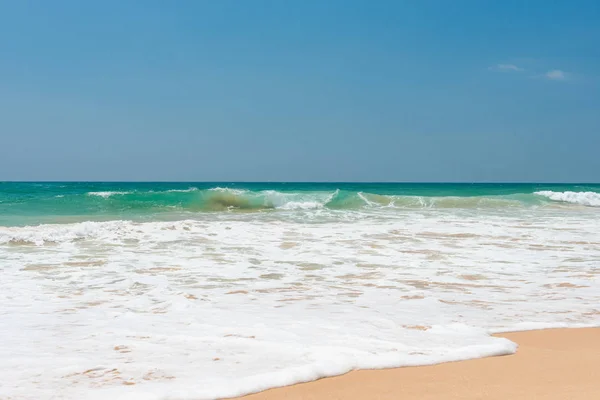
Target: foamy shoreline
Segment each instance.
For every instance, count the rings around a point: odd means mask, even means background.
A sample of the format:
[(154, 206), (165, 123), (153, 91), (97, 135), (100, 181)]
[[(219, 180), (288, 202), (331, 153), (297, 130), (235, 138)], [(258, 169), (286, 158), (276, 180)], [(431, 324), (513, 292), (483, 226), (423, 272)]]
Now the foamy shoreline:
[(354, 371), (344, 375), (286, 387), (273, 389), (239, 398), (245, 400), (273, 400), (278, 399), (297, 400), (345, 399), (349, 400), (376, 399), (485, 399), (493, 400), (516, 399), (570, 399), (583, 400), (600, 398), (600, 328), (577, 328), (573, 329), (554, 329), (508, 333), (497, 335), (515, 342), (520, 346), (516, 354), (507, 356), (493, 357), (419, 367), (413, 367), (379, 370), (366, 370)]
[[(271, 204), (295, 209), (267, 212), (205, 212), (202, 201), (233, 190), (209, 190), (217, 185), (174, 184), (104, 184), (13, 184), (0, 204), (9, 214), (0, 225), (0, 267), (4, 276), (0, 299), (0, 399), (214, 400), (344, 374), (350, 371), (427, 365), (515, 353), (516, 343), (489, 334), (520, 330), (598, 326), (600, 233), (600, 208), (559, 204), (539, 198), (533, 191), (600, 190), (600, 186), (488, 185), (321, 185), (252, 185), (232, 188), (246, 191), (240, 204)], [(397, 208), (399, 199), (414, 199), (422, 196), (434, 202), (437, 207)], [(303, 209), (300, 204), (324, 203), (335, 192), (338, 206)], [(199, 212), (166, 212), (178, 204)], [(131, 192), (131, 195), (89, 196), (93, 193)], [(375, 204), (354, 203), (359, 194)], [(366, 195), (373, 192), (387, 193), (383, 198)], [(386, 206), (393, 196), (396, 207)], [(501, 193), (500, 204), (491, 198)]]
[(489, 332), (598, 325), (598, 217), (593, 209), (566, 214), (542, 210), (501, 214), (479, 211), (369, 214), (355, 220), (329, 220), (306, 224), (261, 214), (251, 218), (229, 215), (182, 221), (113, 221), (0, 228), (0, 255), (4, 256), (5, 283), (1, 292), (0, 359), (5, 382), (0, 396), (43, 399), (215, 399), (343, 374), (351, 370), (422, 365), (513, 353), (516, 345), (506, 339), (489, 336)]

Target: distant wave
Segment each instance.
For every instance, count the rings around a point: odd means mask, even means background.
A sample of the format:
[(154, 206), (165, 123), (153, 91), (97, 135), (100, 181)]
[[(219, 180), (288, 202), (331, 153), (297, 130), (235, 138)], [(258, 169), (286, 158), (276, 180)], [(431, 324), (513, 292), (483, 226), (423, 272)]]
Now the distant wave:
[(142, 192), (120, 191), (104, 191), (88, 192), (87, 195), (100, 197), (107, 198), (117, 195), (142, 194), (141, 195), (145, 193), (149, 194), (172, 193), (187, 193), (192, 192), (200, 190), (195, 187), (190, 187), (187, 189), (174, 189), (163, 191), (155, 191), (151, 190), (146, 192), (140, 191)]
[(546, 197), (551, 200), (561, 202), (576, 204), (587, 206), (596, 207), (600, 207), (600, 193), (590, 192), (579, 192), (567, 191), (563, 192), (547, 191), (539, 191), (534, 193), (537, 195)]
[(208, 189), (208, 191), (221, 192), (237, 194), (242, 194), (250, 191), (242, 189), (237, 189), (222, 187), (216, 187), (214, 188)]
[(116, 195), (124, 195), (129, 194), (132, 192), (112, 191), (102, 191), (98, 192), (88, 192), (87, 194), (91, 196), (97, 196), (101, 197), (106, 198)]
[(195, 187), (191, 187), (187, 189), (173, 189), (165, 191), (168, 193), (185, 193), (192, 192), (200, 190), (199, 189)]

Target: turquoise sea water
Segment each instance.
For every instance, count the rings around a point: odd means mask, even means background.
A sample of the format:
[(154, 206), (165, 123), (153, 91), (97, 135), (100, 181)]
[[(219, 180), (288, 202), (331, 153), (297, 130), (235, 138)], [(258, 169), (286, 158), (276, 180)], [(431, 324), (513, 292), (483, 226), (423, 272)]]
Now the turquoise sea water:
[(196, 183), (191, 182), (169, 183), (140, 182), (134, 183), (89, 182), (0, 182), (0, 225), (9, 226), (63, 221), (65, 217), (70, 217), (69, 221), (124, 219), (141, 219), (189, 217), (189, 213), (212, 212), (254, 212), (287, 211), (317, 209), (340, 210), (356, 210), (386, 207), (390, 209), (423, 208), (481, 208), (532, 207), (561, 204), (565, 205), (600, 206), (600, 184), (468, 183), (230, 183), (226, 182)]

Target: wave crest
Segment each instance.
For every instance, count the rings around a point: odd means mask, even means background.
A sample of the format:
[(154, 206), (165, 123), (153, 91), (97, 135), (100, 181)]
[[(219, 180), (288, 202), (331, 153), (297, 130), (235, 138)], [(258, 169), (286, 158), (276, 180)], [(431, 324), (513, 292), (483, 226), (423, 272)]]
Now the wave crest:
[(96, 196), (106, 198), (116, 195), (124, 195), (129, 194), (132, 192), (114, 191), (101, 191), (99, 192), (88, 192), (87, 195), (92, 196)]
[(199, 189), (195, 187), (190, 187), (187, 189), (174, 189), (164, 191), (167, 193), (185, 193), (198, 191)]
[(547, 191), (539, 191), (534, 193), (537, 195), (543, 196), (553, 201), (563, 202), (567, 203), (576, 204), (593, 207), (600, 207), (600, 193), (592, 192), (579, 192), (567, 191), (563, 192)]

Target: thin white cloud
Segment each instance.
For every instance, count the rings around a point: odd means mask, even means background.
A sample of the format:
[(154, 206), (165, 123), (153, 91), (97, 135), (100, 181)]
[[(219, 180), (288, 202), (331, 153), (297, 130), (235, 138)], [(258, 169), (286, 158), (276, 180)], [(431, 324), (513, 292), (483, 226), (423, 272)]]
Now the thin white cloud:
[(525, 70), (513, 64), (498, 64), (496, 65), (489, 68), (489, 69), (493, 71), (502, 72), (520, 72)]
[(567, 79), (567, 76), (565, 72), (561, 70), (555, 69), (556, 70), (551, 70), (547, 72), (544, 76), (546, 79), (550, 80), (554, 80), (558, 81)]

